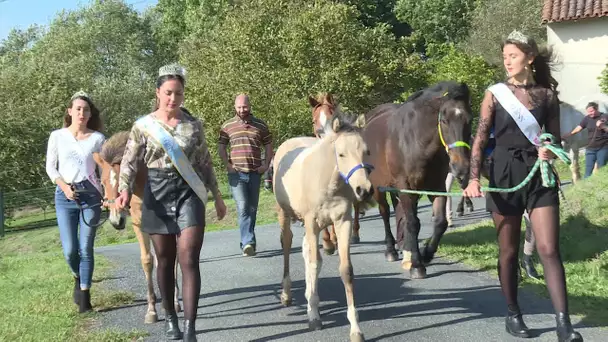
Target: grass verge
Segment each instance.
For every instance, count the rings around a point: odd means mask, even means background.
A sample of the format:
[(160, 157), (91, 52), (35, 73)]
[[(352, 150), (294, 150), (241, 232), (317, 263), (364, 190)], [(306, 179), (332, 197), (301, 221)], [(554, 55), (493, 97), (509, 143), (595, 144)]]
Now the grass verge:
[[(606, 210), (608, 201), (608, 168), (602, 168), (597, 174), (566, 189), (565, 193), (566, 201), (562, 203), (561, 214), (560, 247), (566, 273), (568, 288), (570, 313), (582, 316), (585, 324), (595, 326), (608, 327), (608, 211)], [(485, 221), (474, 225), (452, 231), (444, 236), (438, 253), (447, 258), (458, 260), (475, 268), (489, 271), (492, 275), (497, 275), (496, 264), (498, 253), (495, 229), (491, 221)], [(543, 280), (537, 281), (524, 278), (522, 286), (548, 298), (548, 292)], [(542, 274), (542, 266), (539, 262), (538, 269)], [(524, 237), (522, 231), (522, 245)]]
[[(132, 341), (148, 334), (140, 331), (123, 332), (115, 330), (95, 330), (97, 313), (80, 315), (72, 301), (71, 293), (73, 282), (62, 254), (57, 226), (45, 228), (13, 232), (0, 239), (0, 291), (5, 299), (0, 302), (0, 341), (39, 341), (43, 340), (62, 341)], [(96, 265), (92, 295), (92, 304), (98, 310), (122, 306), (133, 302), (135, 296), (130, 292), (106, 290), (98, 284), (111, 274), (112, 264), (102, 256), (96, 253)], [(136, 241), (135, 235), (129, 223), (123, 232), (114, 229), (107, 223), (98, 230), (95, 247)], [(213, 204), (207, 207), (207, 231), (216, 231), (234, 228), (238, 226), (235, 201), (227, 198), (228, 213), (223, 220), (218, 221)], [(260, 225), (276, 222), (276, 216), (274, 195), (266, 191), (261, 191), (257, 221)]]

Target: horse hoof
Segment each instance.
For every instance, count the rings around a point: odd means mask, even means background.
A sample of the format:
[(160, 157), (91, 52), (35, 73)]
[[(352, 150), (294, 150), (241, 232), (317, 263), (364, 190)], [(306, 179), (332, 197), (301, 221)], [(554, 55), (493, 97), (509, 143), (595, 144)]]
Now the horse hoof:
[(410, 275), (411, 279), (422, 279), (426, 278), (426, 269), (423, 267), (419, 268), (411, 268), (410, 271)]
[(462, 217), (464, 214), (464, 212), (459, 212), (461, 211), (457, 212), (457, 216), (460, 217)]
[(158, 319), (157, 313), (153, 312), (151, 312), (146, 314), (144, 321), (145, 324), (150, 324), (155, 323), (159, 320)]
[(282, 295), (281, 296), (281, 301), (282, 305), (286, 307), (291, 306), (292, 302), (292, 298)]
[(360, 243), (360, 237), (358, 236), (352, 236), (351, 239), (350, 243), (352, 244), (356, 244)]
[(407, 261), (403, 260), (401, 265), (404, 270), (410, 270), (412, 266), (412, 262), (411, 261)]
[(181, 306), (180, 307), (179, 303), (176, 303), (174, 308), (175, 308), (176, 313), (178, 313), (182, 311)]
[(320, 319), (315, 319), (311, 321), (309, 321), (309, 330), (312, 331), (321, 330), (322, 328), (322, 323)]
[(352, 333), (350, 336), (350, 341), (353, 342), (363, 342), (365, 341), (364, 337), (362, 333)]
[(326, 255), (333, 255), (335, 252), (336, 248), (334, 247), (332, 248), (323, 248), (324, 251)]
[(421, 252), (421, 259), (424, 265), (427, 266), (433, 260), (434, 256), (435, 253), (431, 252), (429, 252), (425, 247)]
[(398, 260), (398, 255), (396, 251), (390, 251), (392, 252), (386, 251), (385, 253), (385, 257), (388, 262), (394, 262)]

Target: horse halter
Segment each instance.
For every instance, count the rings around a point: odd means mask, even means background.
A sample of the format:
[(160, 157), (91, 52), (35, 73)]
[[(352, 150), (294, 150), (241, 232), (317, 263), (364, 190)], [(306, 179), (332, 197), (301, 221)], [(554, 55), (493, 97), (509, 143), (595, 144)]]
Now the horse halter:
[(341, 172), (338, 166), (338, 156), (337, 152), (334, 146), (334, 153), (336, 160), (336, 165), (338, 172), (340, 176), (345, 182), (347, 184), (349, 184), (349, 180), (355, 172), (361, 169), (365, 169), (366, 170), (368, 174), (372, 172), (374, 168), (374, 166), (370, 164), (366, 163), (363, 163), (355, 165), (348, 173), (349, 174), (345, 174)]
[(448, 145), (445, 141), (442, 134), (441, 125), (442, 116), (441, 112), (439, 112), (438, 117), (438, 127), (437, 125), (439, 137), (442, 144), (445, 148), (448, 153), (450, 149), (458, 147), (465, 147), (469, 149), (470, 150), (471, 148), (469, 144), (463, 141), (456, 141)]

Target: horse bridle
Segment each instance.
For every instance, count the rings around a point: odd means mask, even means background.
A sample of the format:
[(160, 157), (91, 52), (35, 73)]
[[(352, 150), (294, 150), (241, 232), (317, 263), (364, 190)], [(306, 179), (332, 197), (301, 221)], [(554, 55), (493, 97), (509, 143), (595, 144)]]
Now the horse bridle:
[(347, 184), (349, 184), (349, 180), (355, 172), (361, 169), (365, 169), (368, 173), (368, 174), (372, 172), (374, 168), (374, 166), (370, 164), (366, 163), (363, 163), (355, 165), (347, 174), (342, 173), (339, 168), (338, 163), (338, 155), (334, 145), (334, 153), (336, 160), (336, 167), (338, 172), (340, 176), (345, 182)]
[(465, 147), (469, 149), (470, 150), (471, 148), (469, 144), (463, 141), (458, 140), (448, 145), (445, 141), (442, 134), (441, 125), (442, 116), (441, 112), (439, 112), (438, 117), (438, 127), (437, 125), (438, 133), (439, 137), (442, 144), (445, 148), (449, 154), (449, 150), (458, 147)]

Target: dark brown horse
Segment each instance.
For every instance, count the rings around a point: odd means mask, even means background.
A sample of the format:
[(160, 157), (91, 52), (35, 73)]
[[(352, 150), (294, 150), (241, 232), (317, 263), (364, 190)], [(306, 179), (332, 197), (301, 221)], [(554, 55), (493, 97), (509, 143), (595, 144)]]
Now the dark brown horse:
[[(363, 135), (370, 152), (364, 162), (374, 166), (370, 179), (374, 187), (374, 198), (378, 203), (385, 227), (386, 257), (390, 262), (398, 259), (394, 238), (390, 230), (388, 205), (383, 187), (393, 187), (397, 189), (424, 190), (445, 192), (445, 180), (450, 167), (456, 177), (463, 179), (469, 170), (470, 148), (468, 142), (471, 135), (471, 123), (472, 119), (469, 88), (466, 84), (449, 81), (436, 84), (413, 94), (402, 104), (385, 104), (377, 106), (366, 115), (367, 121)], [(428, 196), (433, 204), (433, 211), (436, 218), (432, 237), (420, 253), (418, 243), (420, 223), (417, 212), (420, 195), (405, 193), (397, 193), (398, 201), (396, 209), (398, 247), (403, 250), (402, 268), (409, 269), (412, 278), (426, 278), (426, 266), (433, 258), (441, 238), (447, 228), (446, 207), (446, 196)], [(354, 229), (359, 230), (359, 204), (355, 203), (355, 214)]]

